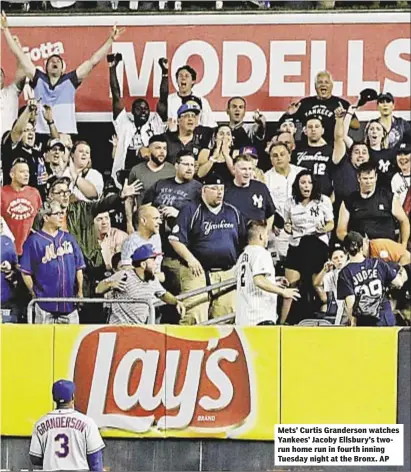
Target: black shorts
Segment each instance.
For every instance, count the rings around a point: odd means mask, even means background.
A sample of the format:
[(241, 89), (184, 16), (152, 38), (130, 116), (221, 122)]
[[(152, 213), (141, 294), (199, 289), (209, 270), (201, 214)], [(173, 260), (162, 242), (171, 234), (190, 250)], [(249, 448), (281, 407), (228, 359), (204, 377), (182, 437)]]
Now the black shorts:
[(310, 275), (319, 273), (328, 259), (328, 253), (329, 249), (327, 244), (315, 236), (306, 236), (301, 239), (299, 246), (289, 246), (285, 263), (285, 268), (293, 270), (305, 275)]

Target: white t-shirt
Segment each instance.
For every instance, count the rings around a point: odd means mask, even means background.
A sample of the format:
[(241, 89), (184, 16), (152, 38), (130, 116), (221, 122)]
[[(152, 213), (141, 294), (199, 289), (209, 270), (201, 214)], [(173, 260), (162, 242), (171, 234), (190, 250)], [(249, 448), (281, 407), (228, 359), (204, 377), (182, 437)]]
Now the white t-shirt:
[(323, 282), (323, 286), (324, 292), (333, 294), (337, 305), (337, 318), (339, 318), (341, 324), (341, 320), (346, 319), (348, 315), (345, 312), (345, 300), (338, 300), (337, 296), (337, 292), (338, 276), (341, 270), (335, 269), (324, 275)]
[[(199, 124), (203, 126), (213, 128), (218, 126), (214, 118), (212, 110), (210, 105), (207, 99), (203, 97), (200, 97), (202, 102), (202, 109), (200, 117)], [(181, 98), (177, 93), (173, 93), (168, 96), (168, 118), (177, 119), (177, 112), (179, 108), (183, 103)]]
[(1, 112), (0, 131), (0, 139), (6, 131), (10, 131), (14, 122), (17, 118), (18, 112), (18, 100), (20, 91), (16, 85), (13, 83), (8, 86), (1, 89), (0, 94), (0, 108)]
[[(102, 174), (98, 171), (94, 169), (89, 169), (85, 178), (85, 179), (94, 185), (96, 189), (97, 194), (97, 198), (92, 200), (87, 198), (81, 191), (78, 187), (74, 187), (74, 181), (72, 181), (69, 187), (74, 196), (81, 201), (87, 201), (89, 202), (101, 198), (103, 191), (104, 186), (104, 182)], [(67, 167), (62, 176), (71, 178), (71, 174), (69, 168)]]
[(410, 186), (410, 179), (411, 179), (410, 175), (406, 176), (398, 172), (392, 177), (391, 184), (392, 191), (395, 196), (399, 198), (401, 205), (404, 203), (408, 189)]
[(44, 416), (35, 424), (31, 440), (30, 449), (30, 455), (43, 458), (43, 470), (51, 471), (54, 470), (89, 470), (87, 459), (87, 455), (97, 452), (105, 447), (97, 426), (93, 419), (73, 409), (58, 409), (49, 413)]
[[(302, 237), (304, 236), (316, 234), (316, 230), (317, 226), (326, 224), (325, 223), (334, 219), (332, 204), (330, 198), (322, 194), (320, 201), (312, 200), (305, 206), (301, 203), (296, 203), (293, 198), (289, 198), (285, 204), (284, 219), (286, 223), (291, 221), (293, 233), (290, 238), (290, 246), (298, 246)], [(329, 240), (328, 234), (318, 235), (318, 238), (327, 244), (328, 244)]]
[(113, 122), (116, 134), (118, 138), (118, 142), (115, 154), (112, 170), (112, 176), (119, 188), (120, 186), (117, 180), (117, 172), (124, 169), (128, 150), (131, 146), (138, 154), (138, 150), (142, 147), (147, 147), (151, 136), (164, 133), (167, 128), (167, 124), (163, 122), (158, 113), (151, 113), (149, 119), (141, 128), (137, 129), (137, 128), (132, 117), (123, 109)]
[(276, 323), (277, 317), (277, 295), (262, 290), (256, 286), (253, 277), (257, 275), (265, 275), (269, 281), (275, 284), (275, 270), (271, 255), (266, 249), (260, 246), (252, 245), (248, 245), (238, 259), (236, 267), (236, 276), (237, 280), (236, 293), (236, 314), (235, 325), (256, 325), (261, 322), (270, 320)]
[(291, 164), (290, 165), (290, 173), (286, 176), (280, 174), (276, 171), (274, 167), (265, 173), (266, 183), (267, 186), (270, 191), (272, 198), (275, 203), (276, 209), (278, 213), (284, 216), (284, 209), (286, 201), (292, 196), (292, 186), (294, 182), (297, 175), (304, 168)]

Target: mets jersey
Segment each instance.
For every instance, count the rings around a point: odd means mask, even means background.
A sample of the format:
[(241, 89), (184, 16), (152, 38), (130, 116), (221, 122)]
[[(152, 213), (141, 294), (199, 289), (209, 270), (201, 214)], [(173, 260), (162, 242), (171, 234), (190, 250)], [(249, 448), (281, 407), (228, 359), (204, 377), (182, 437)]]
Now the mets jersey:
[(236, 300), (236, 314), (235, 325), (256, 325), (264, 321), (271, 321), (276, 322), (277, 318), (277, 295), (260, 289), (255, 285), (254, 276), (259, 275), (264, 275), (271, 282), (275, 285), (275, 269), (271, 255), (264, 247), (253, 245), (248, 245), (240, 256), (237, 263), (236, 270), (237, 283)]
[(97, 426), (94, 420), (79, 412), (73, 409), (57, 409), (45, 415), (35, 424), (31, 440), (30, 449), (30, 455), (43, 458), (43, 470), (51, 471), (56, 470), (89, 470), (89, 466), (87, 460), (87, 456), (101, 450), (105, 447)]

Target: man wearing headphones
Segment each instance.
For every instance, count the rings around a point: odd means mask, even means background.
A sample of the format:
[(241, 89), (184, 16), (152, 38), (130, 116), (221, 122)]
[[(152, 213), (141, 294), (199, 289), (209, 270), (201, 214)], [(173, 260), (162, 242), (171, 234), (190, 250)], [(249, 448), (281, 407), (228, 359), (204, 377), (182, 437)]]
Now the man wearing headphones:
[[(8, 25), (7, 16), (2, 11), (1, 20), (1, 27), (6, 41), (11, 51), (21, 63), (27, 77), (31, 80), (30, 84), (34, 91), (35, 98), (39, 101), (41, 99), (42, 105), (47, 105), (53, 108), (55, 123), (60, 133), (77, 134), (77, 129), (75, 115), (75, 94), (77, 89), (92, 70), (110, 50), (113, 42), (119, 38), (125, 30), (114, 25), (106, 42), (88, 59), (71, 72), (65, 73), (65, 62), (59, 54), (52, 54), (47, 60), (45, 67), (46, 73), (36, 68), (30, 58), (14, 40)], [(49, 126), (40, 112), (37, 123), (37, 132), (41, 134), (49, 134)]]

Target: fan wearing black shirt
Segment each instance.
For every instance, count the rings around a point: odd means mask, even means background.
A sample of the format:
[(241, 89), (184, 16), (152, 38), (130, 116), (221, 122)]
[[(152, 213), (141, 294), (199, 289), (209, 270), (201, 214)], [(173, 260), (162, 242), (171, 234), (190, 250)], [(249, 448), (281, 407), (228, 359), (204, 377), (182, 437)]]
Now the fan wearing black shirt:
[[(308, 118), (304, 129), (304, 133), (307, 137), (307, 144), (300, 144), (296, 150), (296, 165), (311, 170), (319, 185), (321, 193), (329, 197), (333, 194), (332, 171), (333, 161), (342, 159), (345, 153), (345, 146), (343, 138), (343, 131), (339, 140), (333, 141), (333, 145), (329, 145), (323, 137), (325, 132), (321, 117), (317, 117), (313, 116)], [(344, 113), (344, 108), (340, 107), (337, 110), (341, 109)]]
[[(318, 95), (303, 98), (297, 103), (292, 103), (285, 114), (281, 118), (279, 124), (287, 120), (292, 114), (292, 118), (299, 121), (304, 124), (308, 118), (312, 116), (321, 116), (324, 129), (324, 139), (329, 145), (333, 145), (334, 137), (335, 117), (334, 112), (341, 104), (346, 111), (351, 104), (346, 100), (332, 95), (333, 85), (333, 81), (330, 72), (326, 71), (321, 71), (316, 75), (315, 82), (315, 88)], [(356, 117), (354, 115), (351, 124), (351, 128), (358, 129), (360, 125)]]
[(349, 231), (355, 231), (364, 236), (367, 235), (370, 240), (375, 239), (386, 239), (397, 240), (395, 232), (396, 225), (395, 220), (399, 223), (400, 233), (399, 241), (404, 248), (406, 248), (410, 234), (410, 223), (407, 216), (404, 211), (398, 198), (394, 196), (391, 192), (383, 188), (377, 186), (377, 171), (375, 165), (371, 162), (365, 162), (359, 166), (358, 171), (359, 191), (353, 193), (342, 202), (339, 214), (337, 230), (337, 236), (342, 242)]

